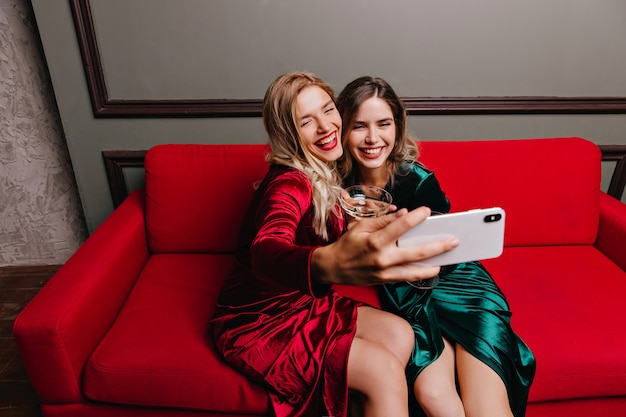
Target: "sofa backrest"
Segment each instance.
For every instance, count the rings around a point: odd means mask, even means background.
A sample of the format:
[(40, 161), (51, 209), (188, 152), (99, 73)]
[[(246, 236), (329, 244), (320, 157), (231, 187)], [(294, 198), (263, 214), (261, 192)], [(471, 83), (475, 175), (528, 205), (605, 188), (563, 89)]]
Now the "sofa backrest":
[(267, 164), (264, 159), (266, 146), (262, 145), (223, 145), (168, 144), (156, 146), (148, 150), (145, 157), (146, 223), (149, 248), (154, 253), (229, 253), (234, 250), (243, 216), (253, 196), (255, 182), (260, 181), (267, 171)]
[(505, 246), (593, 244), (598, 229), (601, 167), (601, 154), (598, 147), (587, 139), (567, 138), (450, 142), (425, 142), (421, 144), (421, 153), (419, 160), (434, 171), (451, 203), (451, 211), (500, 206), (506, 211)]
[[(506, 210), (505, 245), (510, 246), (570, 244), (593, 244), (598, 227), (600, 184), (600, 152), (595, 144), (580, 138), (543, 139), (445, 142), (420, 142), (420, 161), (433, 170), (452, 204), (452, 211), (498, 206)], [(167, 144), (154, 146), (147, 152), (145, 160), (146, 180), (146, 225), (149, 245), (152, 253), (230, 253), (234, 250), (241, 221), (254, 192), (254, 184), (266, 174), (265, 145), (223, 145)]]

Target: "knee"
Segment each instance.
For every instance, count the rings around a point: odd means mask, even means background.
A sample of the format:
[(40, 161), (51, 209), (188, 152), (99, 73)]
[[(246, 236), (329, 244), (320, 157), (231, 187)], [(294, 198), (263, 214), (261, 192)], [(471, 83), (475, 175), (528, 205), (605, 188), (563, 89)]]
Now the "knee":
[(367, 360), (363, 363), (357, 378), (351, 378), (349, 373), (349, 386), (362, 394), (364, 410), (361, 415), (394, 416), (408, 416), (408, 388), (404, 371), (404, 367), (396, 355), (377, 344), (369, 350)]
[(429, 383), (418, 383), (419, 379), (414, 386), (414, 394), (417, 401), (425, 410), (429, 410), (433, 412), (444, 413), (440, 415), (458, 415), (450, 412), (452, 410), (444, 411), (445, 408), (449, 407), (453, 408), (455, 405), (455, 400), (459, 398), (456, 386), (445, 383), (440, 383), (443, 381), (437, 381), (439, 383), (434, 383), (435, 381), (429, 381)]
[(404, 398), (408, 398), (408, 389), (405, 371), (405, 364), (401, 363), (399, 359), (393, 354), (389, 353), (378, 358), (377, 369), (372, 376), (373, 380), (377, 380), (378, 382), (377, 386), (380, 391), (379, 394), (387, 393), (387, 395), (400, 395)]
[(367, 358), (363, 361), (352, 361), (352, 367), (348, 369), (349, 386), (363, 394), (367, 401), (377, 402), (403, 399), (405, 402), (408, 398), (408, 389), (403, 365), (395, 354), (379, 345), (375, 344), (371, 344), (367, 350)]
[(380, 349), (375, 356), (370, 358), (367, 368), (369, 372), (369, 376), (373, 381), (376, 380), (379, 382), (379, 386), (387, 386), (391, 387), (399, 385), (405, 387), (406, 385), (405, 364), (401, 362), (399, 358), (391, 351), (384, 349)]
[(398, 352), (398, 356), (405, 365), (407, 362), (413, 349), (415, 341), (415, 337), (413, 329), (407, 321), (399, 317), (394, 317), (394, 319), (388, 328), (388, 346), (391, 346), (394, 351)]

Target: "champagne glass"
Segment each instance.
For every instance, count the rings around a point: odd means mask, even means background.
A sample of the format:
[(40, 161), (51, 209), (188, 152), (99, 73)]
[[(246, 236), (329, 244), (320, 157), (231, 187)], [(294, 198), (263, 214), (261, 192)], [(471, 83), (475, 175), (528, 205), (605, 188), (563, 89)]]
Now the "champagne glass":
[(377, 217), (382, 216), (388, 213), (392, 202), (392, 198), (390, 193), (380, 187), (364, 185), (355, 185), (346, 188), (341, 192), (340, 199), (340, 203), (345, 212), (351, 216), (357, 218)]
[(432, 289), (439, 284), (440, 280), (439, 275), (437, 275), (431, 278), (413, 281), (405, 281), (411, 286), (420, 290), (428, 290)]
[[(392, 205), (392, 196), (385, 190), (379, 187), (364, 185), (355, 185), (347, 188), (342, 191), (340, 197), (340, 204), (347, 214), (355, 218), (359, 217), (363, 218), (383, 216), (389, 212)], [(439, 282), (439, 274), (431, 278), (414, 281), (405, 281), (410, 285), (421, 290), (426, 290), (434, 288)], [(437, 212), (432, 212), (431, 215), (442, 214)]]

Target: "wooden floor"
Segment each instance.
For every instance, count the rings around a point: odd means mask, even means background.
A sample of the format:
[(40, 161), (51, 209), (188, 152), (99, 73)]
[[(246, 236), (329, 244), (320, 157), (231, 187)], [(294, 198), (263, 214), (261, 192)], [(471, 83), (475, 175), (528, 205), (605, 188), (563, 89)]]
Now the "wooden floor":
[(37, 398), (33, 390), (19, 355), (12, 332), (13, 322), (18, 313), (42, 287), (60, 266), (34, 266), (32, 267), (0, 267), (0, 417), (41, 417)]

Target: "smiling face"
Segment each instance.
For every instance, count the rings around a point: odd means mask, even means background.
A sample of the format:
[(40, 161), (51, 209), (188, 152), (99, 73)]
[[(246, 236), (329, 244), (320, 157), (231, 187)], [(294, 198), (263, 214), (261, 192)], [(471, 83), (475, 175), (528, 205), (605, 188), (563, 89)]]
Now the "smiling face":
[(301, 90), (296, 99), (295, 107), (296, 113), (296, 121), (300, 134), (300, 138), (303, 148), (317, 158), (325, 162), (335, 161), (344, 153), (340, 142), (342, 123), (341, 117), (332, 98), (320, 87), (312, 85)]
[(353, 124), (347, 133), (347, 148), (359, 166), (359, 170), (362, 176), (368, 178), (377, 177), (385, 184), (387, 180), (387, 160), (393, 149), (396, 138), (396, 126), (391, 108), (385, 100), (376, 97), (372, 97), (365, 100), (359, 107)]

